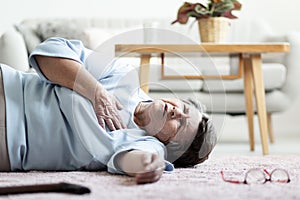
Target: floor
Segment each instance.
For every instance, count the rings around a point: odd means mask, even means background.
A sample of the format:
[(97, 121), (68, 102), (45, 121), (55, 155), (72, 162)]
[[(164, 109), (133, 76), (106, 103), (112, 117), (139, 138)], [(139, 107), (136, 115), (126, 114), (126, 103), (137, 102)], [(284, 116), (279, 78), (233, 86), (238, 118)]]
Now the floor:
[[(221, 130), (219, 130), (218, 142), (211, 156), (218, 155), (262, 155), (262, 149), (258, 125), (255, 125), (255, 151), (250, 151), (248, 133), (248, 129), (246, 121), (243, 117), (234, 118), (230, 117), (225, 118), (222, 122)], [(300, 130), (288, 131), (283, 133), (275, 130), (274, 131), (275, 142), (273, 144), (269, 143), (269, 155), (289, 155), (293, 154), (300, 155)]]
[[(92, 192), (88, 195), (80, 196), (68, 194), (51, 193), (29, 194), (22, 195), (0, 196), (0, 199), (19, 200), (44, 199), (48, 200), (53, 199), (60, 200), (69, 199), (73, 200), (96, 199), (107, 199), (111, 200), (116, 199), (128, 199), (132, 200), (139, 199), (149, 199), (153, 200), (160, 199), (166, 199), (166, 196), (171, 196), (173, 200), (191, 199), (191, 200), (206, 199), (228, 199), (232, 200), (265, 199), (300, 199), (300, 176), (299, 172), (300, 160), (300, 134), (298, 130), (285, 132), (281, 131), (275, 131), (275, 143), (269, 146), (270, 156), (262, 156), (262, 151), (260, 143), (259, 131), (257, 126), (255, 127), (256, 149), (253, 153), (249, 151), (247, 125), (245, 119), (241, 118), (236, 119), (226, 118), (226, 120), (221, 120), (218, 142), (209, 160), (195, 168), (189, 168), (177, 169), (174, 173), (164, 174), (161, 180), (154, 184), (136, 185), (133, 178), (122, 176), (115, 176), (102, 172), (45, 172), (17, 173), (1, 173), (0, 186), (28, 184), (37, 184), (53, 182), (68, 182), (85, 186), (90, 188)], [(292, 181), (288, 184), (265, 183), (267, 184), (249, 185), (241, 184), (239, 185), (227, 183), (222, 180), (220, 174), (220, 170), (226, 170), (227, 173), (235, 173), (235, 179), (242, 180), (245, 169), (263, 167), (267, 169), (271, 169), (280, 167), (289, 171)], [(285, 162), (281, 162), (284, 158)]]

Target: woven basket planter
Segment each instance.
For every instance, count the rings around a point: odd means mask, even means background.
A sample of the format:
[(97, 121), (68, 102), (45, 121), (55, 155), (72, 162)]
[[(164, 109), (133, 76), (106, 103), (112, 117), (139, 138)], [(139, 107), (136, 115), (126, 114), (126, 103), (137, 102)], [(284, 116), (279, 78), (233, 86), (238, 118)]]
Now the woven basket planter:
[(212, 17), (208, 18), (203, 18), (198, 20), (198, 25), (199, 29), (200, 37), (201, 42), (205, 42), (220, 43), (226, 42), (227, 40), (230, 24), (230, 19), (223, 17)]

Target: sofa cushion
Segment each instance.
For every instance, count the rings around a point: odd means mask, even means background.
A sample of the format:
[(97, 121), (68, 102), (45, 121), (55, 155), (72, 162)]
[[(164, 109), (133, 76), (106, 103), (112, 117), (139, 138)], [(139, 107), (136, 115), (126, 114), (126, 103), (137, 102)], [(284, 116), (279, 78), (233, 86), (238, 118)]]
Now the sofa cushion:
[(25, 25), (21, 24), (16, 24), (18, 25), (15, 25), (16, 30), (21, 33), (24, 39), (28, 53), (28, 56), (38, 44), (41, 43), (41, 39), (33, 29)]
[[(262, 64), (264, 83), (266, 91), (276, 89), (282, 87), (286, 79), (286, 68), (284, 65), (277, 63), (264, 63), (266, 64)], [(206, 80), (203, 86), (203, 91), (208, 92), (224, 92), (222, 91), (231, 92), (242, 92), (244, 89), (244, 84), (243, 79), (236, 79), (232, 80), (222, 80), (220, 84), (220, 80)], [(204, 71), (203, 73), (209, 73)]]
[[(168, 92), (177, 91), (198, 91), (202, 88), (203, 82), (202, 80), (192, 79), (163, 79), (161, 75), (161, 60), (158, 58), (153, 57), (155, 58), (151, 58), (150, 63), (151, 63), (150, 70), (150, 82), (149, 87), (150, 91), (164, 91)], [(189, 67), (185, 60), (178, 58), (167, 59), (165, 65), (165, 75), (168, 76), (178, 76), (187, 75), (185, 76), (199, 74), (198, 69), (192, 68), (194, 67)]]
[[(83, 36), (85, 40), (85, 46), (90, 49), (95, 50), (101, 45), (105, 43), (105, 42), (116, 43), (116, 38), (113, 37), (117, 36), (115, 37), (120, 37), (119, 33), (120, 34), (126, 31), (127, 31), (127, 29), (123, 29), (113, 28), (110, 29), (106, 28), (97, 28), (91, 27), (93, 28), (88, 28), (84, 30), (83, 31)], [(140, 36), (136, 35), (134, 41), (125, 41), (130, 43), (137, 42), (137, 43), (140, 42), (141, 44), (142, 40), (140, 38), (138, 41), (138, 37)], [(111, 50), (114, 51), (114, 49)]]
[(87, 47), (91, 49), (95, 49), (100, 45), (107, 40), (109, 40), (113, 35), (113, 33), (112, 33), (107, 30), (96, 28), (88, 28), (83, 31), (83, 33), (86, 39), (87, 43), (86, 42), (86, 47)]
[(87, 43), (85, 35), (82, 31), (89, 25), (84, 22), (86, 21), (75, 21), (74, 19), (74, 22), (66, 20), (58, 20), (56, 21), (50, 21), (38, 24), (36, 31), (37, 35), (42, 39), (42, 41), (47, 39), (51, 37), (62, 37), (68, 39), (77, 39), (81, 40), (85, 46)]
[(24, 40), (21, 34), (18, 32), (13, 28), (3, 34), (0, 38), (0, 63), (2, 63), (10, 66), (14, 68), (15, 69), (22, 71), (27, 71), (29, 68), (28, 57), (26, 48)]

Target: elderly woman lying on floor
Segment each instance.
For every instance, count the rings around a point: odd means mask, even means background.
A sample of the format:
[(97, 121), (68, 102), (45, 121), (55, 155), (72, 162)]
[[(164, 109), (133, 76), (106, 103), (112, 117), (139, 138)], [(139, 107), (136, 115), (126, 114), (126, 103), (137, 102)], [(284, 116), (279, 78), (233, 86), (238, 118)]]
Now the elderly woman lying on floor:
[(158, 181), (164, 171), (172, 171), (176, 167), (189, 167), (200, 163), (207, 159), (216, 143), (216, 134), (210, 118), (203, 112), (200, 103), (190, 100), (165, 99), (153, 100), (139, 89), (138, 77), (135, 69), (129, 65), (124, 65), (116, 60), (102, 68), (101, 56), (85, 48), (80, 41), (60, 38), (51, 38), (36, 47), (30, 57), (30, 64), (38, 73), (24, 73), (16, 71), (5, 65), (1, 64), (0, 89), (0, 136), (0, 171), (55, 170), (107, 170), (111, 173), (124, 174), (136, 177), (137, 183), (146, 183)]

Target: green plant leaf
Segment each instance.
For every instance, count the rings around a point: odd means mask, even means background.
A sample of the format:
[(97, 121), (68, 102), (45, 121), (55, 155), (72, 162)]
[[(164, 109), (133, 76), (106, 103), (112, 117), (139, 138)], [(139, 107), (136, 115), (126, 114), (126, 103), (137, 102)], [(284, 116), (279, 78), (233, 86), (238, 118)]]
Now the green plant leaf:
[(233, 2), (232, 1), (233, 5), (233, 8), (225, 12), (224, 12), (222, 16), (225, 17), (229, 18), (230, 19), (234, 19), (238, 18), (234, 15), (232, 13), (233, 10), (241, 10), (242, 6), (243, 5), (236, 0), (232, 0)]
[(230, 1), (226, 1), (228, 2), (220, 3), (216, 4), (215, 11), (221, 13), (225, 12), (225, 11), (233, 9), (234, 7), (233, 3)]
[(203, 6), (197, 5), (196, 4), (194, 11), (199, 14), (198, 15), (199, 17), (203, 16), (210, 15), (210, 13), (206, 7), (202, 5)]
[(189, 21), (189, 17), (193, 17), (197, 19), (203, 18), (214, 17), (219, 17), (221, 16), (226, 17), (232, 19), (237, 17), (232, 14), (232, 10), (240, 10), (242, 5), (242, 4), (237, 1), (239, 0), (208, 0), (208, 2), (207, 6), (204, 6), (204, 5), (200, 3), (196, 3), (184, 2), (184, 3), (178, 10), (177, 15), (177, 19), (170, 24), (172, 24), (176, 23), (185, 24)]
[(197, 10), (206, 9), (206, 7), (200, 3), (194, 3), (184, 2), (184, 3), (179, 9), (177, 15), (177, 19), (170, 24), (173, 24), (177, 22), (181, 24), (186, 24), (188, 21), (189, 17), (197, 17), (195, 18), (201, 17), (201, 14), (194, 10), (197, 6)]

